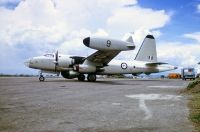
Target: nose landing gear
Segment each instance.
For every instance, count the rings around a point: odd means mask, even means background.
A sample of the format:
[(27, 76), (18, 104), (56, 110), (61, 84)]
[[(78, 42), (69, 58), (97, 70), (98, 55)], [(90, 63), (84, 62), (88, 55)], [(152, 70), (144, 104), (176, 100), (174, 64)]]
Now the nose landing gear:
[(45, 82), (45, 78), (42, 74), (42, 72), (40, 72), (39, 79), (39, 81), (43, 82), (44, 80)]
[(45, 77), (43, 75), (39, 77), (39, 81), (42, 81), (40, 82), (45, 81)]

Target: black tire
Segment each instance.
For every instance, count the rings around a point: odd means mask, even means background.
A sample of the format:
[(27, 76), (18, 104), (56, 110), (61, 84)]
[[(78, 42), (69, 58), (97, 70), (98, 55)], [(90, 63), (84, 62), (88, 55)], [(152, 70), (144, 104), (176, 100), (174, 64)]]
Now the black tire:
[(94, 74), (88, 74), (87, 79), (89, 82), (95, 82), (96, 80), (96, 75)]
[(80, 74), (78, 77), (79, 82), (80, 81), (84, 81), (85, 79), (85, 75), (84, 74)]
[(45, 78), (42, 76), (40, 76), (39, 79), (39, 81), (43, 81), (41, 82), (45, 81)]

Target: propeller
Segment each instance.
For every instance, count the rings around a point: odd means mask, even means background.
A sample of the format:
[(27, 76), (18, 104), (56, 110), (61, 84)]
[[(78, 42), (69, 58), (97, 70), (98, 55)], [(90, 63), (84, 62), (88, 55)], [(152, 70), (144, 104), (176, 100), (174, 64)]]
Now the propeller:
[(58, 63), (58, 51), (56, 51), (55, 56), (55, 62), (54, 60), (55, 66), (55, 73), (57, 71)]

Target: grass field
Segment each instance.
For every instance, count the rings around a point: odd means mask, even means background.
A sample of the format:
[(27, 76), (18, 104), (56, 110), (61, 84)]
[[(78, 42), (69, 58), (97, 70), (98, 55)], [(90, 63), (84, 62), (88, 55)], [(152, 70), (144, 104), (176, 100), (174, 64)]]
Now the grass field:
[(191, 97), (189, 101), (188, 105), (190, 109), (190, 113), (189, 117), (190, 119), (194, 124), (195, 128), (199, 131), (200, 131), (200, 79), (194, 81), (190, 83), (189, 83), (188, 87), (186, 89), (186, 94), (187, 92), (190, 96), (191, 94)]

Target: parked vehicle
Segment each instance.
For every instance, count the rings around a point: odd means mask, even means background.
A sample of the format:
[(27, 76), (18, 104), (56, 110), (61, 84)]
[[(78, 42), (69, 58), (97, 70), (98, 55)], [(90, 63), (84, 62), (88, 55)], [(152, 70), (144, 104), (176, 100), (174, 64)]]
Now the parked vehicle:
[(183, 68), (181, 71), (182, 80), (190, 79), (191, 81), (191, 79), (195, 80), (195, 69), (193, 68)]
[(169, 79), (180, 79), (181, 78), (181, 74), (177, 73), (169, 73), (168, 76)]
[(200, 78), (200, 62), (198, 63), (196, 64), (198, 64), (197, 71), (196, 78)]

